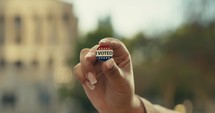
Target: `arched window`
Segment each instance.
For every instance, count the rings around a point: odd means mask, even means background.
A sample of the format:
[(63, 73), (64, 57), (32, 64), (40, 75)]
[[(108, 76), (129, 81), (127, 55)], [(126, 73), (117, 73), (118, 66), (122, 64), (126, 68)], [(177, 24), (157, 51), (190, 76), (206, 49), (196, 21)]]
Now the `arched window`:
[(0, 69), (4, 68), (6, 64), (5, 60), (2, 58), (0, 60)]
[(3, 106), (3, 107), (7, 108), (11, 108), (15, 107), (16, 103), (16, 99), (17, 101), (16, 96), (14, 93), (7, 93), (3, 94), (3, 96), (1, 98), (1, 102)]
[(64, 43), (71, 43), (72, 39), (71, 41), (72, 37), (72, 33), (74, 33), (70, 31), (73, 31), (72, 27), (73, 27), (71, 23), (72, 21), (72, 16), (70, 12), (66, 11), (65, 12), (62, 16), (62, 20), (64, 24), (63, 25), (65, 29), (66, 33), (65, 31), (66, 35), (66, 36), (64, 40)]
[(48, 90), (42, 89), (41, 89), (38, 94), (38, 98), (41, 105), (46, 106), (48, 106), (50, 104), (51, 98), (50, 94), (46, 91)]
[(0, 45), (4, 43), (5, 37), (5, 19), (3, 15), (0, 15)]
[(18, 69), (23, 67), (23, 62), (22, 62), (19, 60), (15, 62), (16, 69), (17, 67)]
[(18, 44), (20, 44), (22, 40), (22, 28), (23, 26), (22, 25), (23, 21), (22, 23), (22, 18), (20, 16), (16, 16), (14, 19), (15, 25), (15, 42)]
[(49, 58), (48, 63), (48, 67), (52, 67), (53, 65), (53, 59), (51, 58)]
[(38, 67), (39, 64), (37, 60), (35, 58), (32, 62), (32, 66), (35, 68)]
[(50, 42), (47, 42), (53, 45), (55, 45), (57, 41), (56, 42), (57, 36), (57, 29), (56, 31), (57, 27), (56, 23), (57, 24), (56, 22), (56, 18), (53, 14), (49, 14), (48, 17), (49, 26), (48, 24), (49, 28), (49, 34), (48, 41)]
[(70, 18), (70, 15), (68, 13), (64, 13), (63, 17), (63, 21), (66, 23), (69, 22)]
[(34, 18), (35, 26), (35, 35), (34, 40), (36, 44), (41, 44), (42, 42), (42, 37), (43, 39), (42, 34), (42, 27), (41, 29), (42, 25), (42, 22), (40, 17), (39, 16), (35, 16)]

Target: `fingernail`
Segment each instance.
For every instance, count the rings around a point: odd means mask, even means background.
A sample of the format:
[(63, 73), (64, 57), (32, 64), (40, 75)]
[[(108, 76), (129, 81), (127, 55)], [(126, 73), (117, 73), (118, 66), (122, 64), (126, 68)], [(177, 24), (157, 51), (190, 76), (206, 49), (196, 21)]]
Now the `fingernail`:
[(98, 43), (106, 43), (107, 41), (107, 39), (103, 39)]
[(113, 58), (109, 59), (106, 63), (107, 68), (110, 69), (113, 67), (114, 63), (113, 59), (111, 59)]
[(95, 89), (95, 85), (92, 84), (88, 81), (85, 82), (85, 83), (87, 87), (91, 90), (94, 90)]
[(78, 66), (78, 64), (75, 66), (74, 66), (73, 70), (76, 70)]
[(93, 55), (93, 54), (90, 50), (85, 57), (86, 58), (94, 56)]
[(94, 75), (90, 72), (88, 74), (88, 78), (91, 84), (96, 84), (97, 82), (97, 81)]

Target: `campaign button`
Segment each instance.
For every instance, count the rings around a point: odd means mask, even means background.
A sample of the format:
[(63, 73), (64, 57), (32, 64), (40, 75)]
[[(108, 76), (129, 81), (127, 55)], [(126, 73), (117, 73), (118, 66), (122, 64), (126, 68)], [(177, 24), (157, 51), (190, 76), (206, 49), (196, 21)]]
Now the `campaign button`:
[(113, 54), (113, 51), (110, 46), (106, 45), (101, 45), (97, 48), (96, 53), (96, 58), (101, 61), (103, 61), (103, 62), (108, 60), (112, 58)]

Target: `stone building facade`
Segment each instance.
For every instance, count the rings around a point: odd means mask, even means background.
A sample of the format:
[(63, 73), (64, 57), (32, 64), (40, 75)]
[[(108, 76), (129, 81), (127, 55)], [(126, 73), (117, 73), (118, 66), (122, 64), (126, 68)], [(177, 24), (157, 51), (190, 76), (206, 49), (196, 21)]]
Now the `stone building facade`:
[(77, 36), (77, 20), (72, 11), (72, 5), (58, 0), (1, 0), (0, 3), (0, 109), (1, 113), (65, 113), (62, 110), (62, 105), (59, 100), (56, 86), (57, 87), (62, 84), (71, 83), (72, 78), (68, 64), (69, 59), (72, 57)]

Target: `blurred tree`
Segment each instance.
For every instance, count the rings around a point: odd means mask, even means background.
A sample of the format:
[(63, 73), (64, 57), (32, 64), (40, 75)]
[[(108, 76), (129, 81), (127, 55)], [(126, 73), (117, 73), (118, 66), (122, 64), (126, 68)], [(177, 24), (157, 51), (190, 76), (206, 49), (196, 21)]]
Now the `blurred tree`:
[[(144, 54), (140, 58), (145, 59), (144, 55), (146, 54), (143, 48), (147, 48), (150, 51), (147, 56), (152, 56), (143, 62), (139, 62), (134, 68), (134, 72), (136, 77), (135, 81), (136, 81), (137, 92), (143, 96), (156, 103), (163, 104), (166, 106), (172, 107), (176, 104), (186, 99), (189, 99), (193, 101), (199, 112), (204, 112), (204, 109), (207, 108), (210, 103), (213, 103), (214, 98), (215, 84), (215, 44), (215, 24), (214, 11), (215, 1), (211, 0), (202, 1), (200, 0), (195, 1), (187, 0), (190, 1), (189, 5), (189, 9), (186, 9), (185, 17), (187, 15), (187, 22), (176, 31), (162, 38), (158, 39), (149, 39), (152, 41), (144, 40), (148, 38), (141, 36), (136, 36), (129, 41), (131, 47), (131, 51), (141, 50), (138, 53)], [(149, 46), (151, 42), (153, 42), (151, 47)], [(190, 8), (191, 4), (194, 8)], [(150, 49), (155, 48), (157, 49)]]
[[(207, 105), (208, 101), (209, 101), (214, 98), (214, 93), (215, 87), (214, 89), (215, 83), (215, 75), (214, 77), (215, 71), (214, 72), (215, 66), (215, 37), (214, 39), (215, 32), (213, 32), (214, 28), (215, 28), (214, 23), (212, 23), (207, 26), (203, 26), (202, 24), (197, 23), (193, 23), (191, 24), (183, 27), (176, 32), (168, 42), (166, 45), (165, 52), (170, 56), (167, 58), (173, 58), (180, 61), (184, 63), (184, 66), (189, 66), (189, 71), (193, 70), (191, 71), (193, 72), (181, 74), (179, 77), (184, 76), (183, 80), (186, 80), (187, 76), (189, 76), (193, 78), (186, 82), (188, 83), (182, 82), (180, 83), (183, 84), (187, 84), (187, 87), (191, 87), (189, 88), (192, 89), (194, 94), (199, 101), (203, 101), (200, 103), (204, 103), (204, 105)], [(199, 84), (203, 82), (205, 83), (201, 84)]]
[(188, 23), (193, 23), (191, 22), (198, 23), (199, 23), (207, 25), (214, 21), (215, 17), (214, 13), (215, 11), (215, 1), (213, 0), (185, 0), (183, 1), (184, 11), (184, 16), (186, 20), (185, 22)]
[[(188, 99), (192, 100), (197, 103), (203, 103), (198, 105), (196, 104), (194, 105), (198, 106), (200, 111), (207, 107), (208, 103), (214, 102), (210, 100), (214, 100), (215, 80), (215, 40), (214, 35), (215, 25), (213, 22), (207, 26), (205, 26), (199, 23), (192, 23), (183, 26), (176, 31), (167, 37), (162, 38), (157, 44), (160, 45), (155, 49), (148, 49), (152, 52), (148, 53), (150, 54), (154, 53), (151, 51), (159, 51), (162, 53), (157, 56), (152, 57), (152, 58), (140, 63), (134, 67), (134, 72), (136, 77), (137, 91), (142, 95), (157, 103), (162, 104), (169, 107), (173, 107), (175, 104), (183, 102), (183, 100)], [(139, 44), (140, 48), (144, 48), (146, 44)], [(151, 39), (152, 42), (156, 39)], [(145, 43), (148, 42), (144, 39)]]
[(155, 58), (154, 56), (156, 56), (156, 58), (160, 55), (158, 54), (161, 54), (159, 50), (160, 46), (160, 39), (158, 38), (151, 38), (147, 37), (141, 32), (138, 33), (134, 36), (131, 38), (126, 38), (121, 41), (123, 41), (130, 52), (132, 56), (133, 66), (134, 64), (134, 66), (142, 63), (146, 61), (150, 61), (148, 60), (153, 59)]

